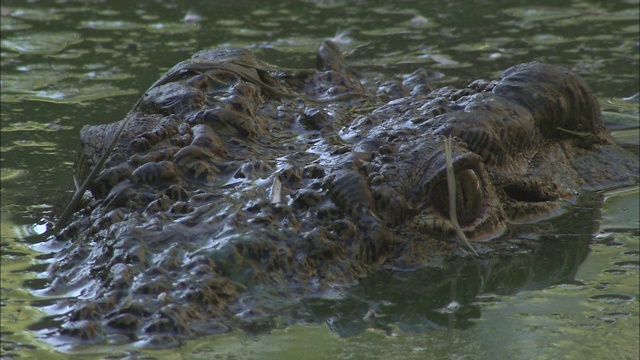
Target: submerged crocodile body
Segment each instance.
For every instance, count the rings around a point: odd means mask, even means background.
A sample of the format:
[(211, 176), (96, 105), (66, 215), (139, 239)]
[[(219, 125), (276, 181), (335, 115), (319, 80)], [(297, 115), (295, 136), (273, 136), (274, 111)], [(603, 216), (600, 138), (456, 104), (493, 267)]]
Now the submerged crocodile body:
[(457, 218), (463, 231), (483, 259), (503, 250), (493, 239), (503, 233), (511, 220), (553, 214), (582, 190), (594, 190), (637, 183), (638, 163), (613, 144), (604, 126), (597, 101), (580, 77), (562, 68), (536, 63), (522, 64), (504, 71), (497, 81), (475, 81), (463, 89), (431, 89), (427, 72), (421, 69), (396, 81), (379, 82), (354, 75), (330, 41), (320, 47), (317, 70), (281, 69), (260, 61), (244, 49), (220, 49), (204, 51), (175, 66), (149, 89), (124, 120), (124, 131), (117, 137), (121, 123), (82, 128), (84, 170), (93, 168), (115, 138), (117, 142), (98, 177), (92, 182), (90, 195), (67, 227), (56, 236), (56, 241), (69, 242), (49, 270), (51, 295), (74, 294), (66, 300), (59, 333), (96, 341), (166, 343), (203, 333), (223, 332), (272, 311), (268, 299), (296, 299), (324, 292), (335, 285), (349, 285), (376, 269), (406, 270), (445, 264), (452, 257), (470, 257), (472, 253), (457, 238), (450, 217), (444, 140), (452, 136), (451, 162), (455, 173)]

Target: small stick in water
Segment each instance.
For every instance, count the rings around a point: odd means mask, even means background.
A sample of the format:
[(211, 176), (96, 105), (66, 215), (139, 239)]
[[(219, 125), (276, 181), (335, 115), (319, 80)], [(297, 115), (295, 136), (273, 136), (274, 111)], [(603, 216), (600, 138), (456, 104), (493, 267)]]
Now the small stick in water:
[(457, 235), (468, 247), (472, 251), (474, 255), (479, 256), (468, 240), (461, 228), (457, 220), (456, 205), (456, 190), (455, 175), (452, 161), (451, 138), (452, 137), (445, 138), (445, 150), (446, 162), (447, 178), (449, 198), (449, 213), (451, 222)]
[(58, 230), (64, 226), (70, 218), (80, 201), (83, 195), (91, 183), (102, 169), (102, 167), (113, 150), (130, 118), (128, 116), (122, 123), (117, 132), (115, 137), (85, 180), (80, 187), (76, 186), (76, 191), (72, 199), (67, 206), (58, 220), (53, 226), (53, 230)]

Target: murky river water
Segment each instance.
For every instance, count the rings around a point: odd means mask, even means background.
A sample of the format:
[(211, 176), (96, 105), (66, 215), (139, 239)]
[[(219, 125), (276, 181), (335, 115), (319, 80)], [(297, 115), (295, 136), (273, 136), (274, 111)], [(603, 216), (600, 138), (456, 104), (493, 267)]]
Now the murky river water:
[[(287, 67), (314, 67), (316, 47), (322, 40), (343, 32), (350, 63), (393, 73), (407, 73), (421, 66), (439, 70), (446, 75), (441, 84), (463, 85), (476, 78), (494, 78), (499, 71), (518, 63), (536, 60), (565, 65), (581, 73), (598, 96), (617, 141), (638, 154), (639, 18), (638, 1), (527, 1), (394, 1), (359, 1), (331, 0), (278, 2), (274, 1), (9, 1), (2, 1), (1, 156), (2, 183), (1, 298), (1, 357), (64, 358), (58, 348), (40, 341), (43, 334), (34, 324), (43, 316), (42, 301), (30, 293), (44, 285), (37, 275), (45, 269), (42, 260), (50, 256), (36, 250), (45, 239), (39, 235), (71, 196), (71, 176), (81, 125), (120, 121), (144, 90), (171, 66), (200, 49), (224, 45), (247, 47), (269, 62)], [(306, 324), (277, 326), (270, 333), (252, 337), (241, 332), (186, 342), (181, 348), (159, 351), (98, 346), (72, 350), (75, 357), (235, 358), (353, 358), (510, 358), (533, 359), (568, 358), (638, 359), (639, 315), (639, 256), (638, 191), (632, 189), (602, 201), (599, 194), (585, 195), (576, 208), (557, 219), (523, 227), (515, 241), (539, 241), (542, 245), (535, 255), (523, 255), (488, 274), (486, 269), (461, 264), (455, 274), (420, 271), (407, 274), (379, 273), (337, 300), (317, 300), (304, 304)], [(455, 300), (460, 308), (445, 308)]]

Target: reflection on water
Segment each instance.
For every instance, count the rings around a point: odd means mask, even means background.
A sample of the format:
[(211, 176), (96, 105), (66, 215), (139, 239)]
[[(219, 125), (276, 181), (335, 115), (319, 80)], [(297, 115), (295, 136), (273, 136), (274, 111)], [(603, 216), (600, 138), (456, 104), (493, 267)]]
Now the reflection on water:
[[(585, 77), (601, 100), (617, 139), (638, 154), (638, 1), (575, 1), (568, 7), (558, 7), (550, 0), (533, 7), (527, 2), (406, 1), (401, 7), (382, 1), (304, 1), (283, 3), (272, 1), (211, 2), (141, 1), (130, 3), (87, 1), (55, 4), (9, 0), (2, 3), (1, 155), (2, 185), (1, 296), (2, 356), (56, 357), (25, 329), (41, 319), (47, 302), (37, 298), (25, 286), (40, 287), (36, 274), (52, 249), (43, 249), (40, 235), (70, 195), (70, 177), (80, 126), (120, 120), (143, 90), (171, 66), (201, 48), (225, 45), (248, 47), (270, 62), (297, 68), (314, 66), (314, 50), (321, 40), (349, 29), (348, 59), (356, 66), (394, 74), (424, 66), (445, 73), (442, 85), (467, 83), (474, 78), (493, 78), (495, 73), (519, 62), (538, 60), (567, 65)], [(446, 269), (428, 269), (411, 273), (380, 272), (349, 291), (335, 294), (335, 298), (307, 299), (260, 323), (248, 324), (246, 331), (254, 336), (235, 334), (191, 341), (181, 351), (191, 358), (231, 355), (237, 358), (293, 358), (313, 350), (312, 358), (459, 357), (504, 358), (606, 357), (631, 358), (638, 354), (638, 191), (607, 199), (601, 214), (597, 199), (592, 199), (555, 220), (521, 226), (513, 236), (504, 240), (523, 252), (492, 263), (457, 263)], [(176, 351), (146, 353), (157, 358), (177, 357)], [(114, 351), (93, 346), (80, 352), (110, 354)], [(288, 326), (294, 318), (309, 323)], [(268, 336), (261, 331), (275, 327)]]
[[(514, 230), (520, 232), (519, 236), (515, 234), (505, 241), (509, 243), (510, 253), (490, 261), (471, 262), (467, 259), (450, 264), (443, 268), (425, 269), (408, 273), (380, 271), (365, 279), (342, 299), (335, 300), (304, 301), (316, 323), (331, 318), (331, 328), (340, 336), (353, 336), (369, 328), (380, 329), (390, 333), (395, 325), (403, 332), (419, 332), (450, 327), (465, 329), (473, 327), (474, 322), (482, 317), (482, 307), (505, 296), (513, 295), (519, 292), (543, 289), (560, 284), (573, 284), (576, 271), (588, 254), (592, 230), (597, 222), (599, 205), (590, 199), (579, 204), (585, 210), (572, 214), (568, 214), (541, 224), (525, 226)], [(566, 231), (572, 227), (580, 231)]]

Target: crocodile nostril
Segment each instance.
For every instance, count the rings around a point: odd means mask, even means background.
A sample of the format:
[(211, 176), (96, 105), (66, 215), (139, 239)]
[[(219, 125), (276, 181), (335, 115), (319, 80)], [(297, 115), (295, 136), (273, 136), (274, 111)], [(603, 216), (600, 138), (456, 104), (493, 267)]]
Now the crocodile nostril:
[[(471, 223), (481, 215), (482, 210), (483, 193), (480, 178), (474, 169), (465, 169), (456, 172), (456, 211), (458, 219), (461, 225), (465, 225)], [(431, 199), (432, 203), (443, 215), (450, 216), (449, 211), (449, 198), (446, 180), (442, 180), (437, 183), (432, 191)]]

